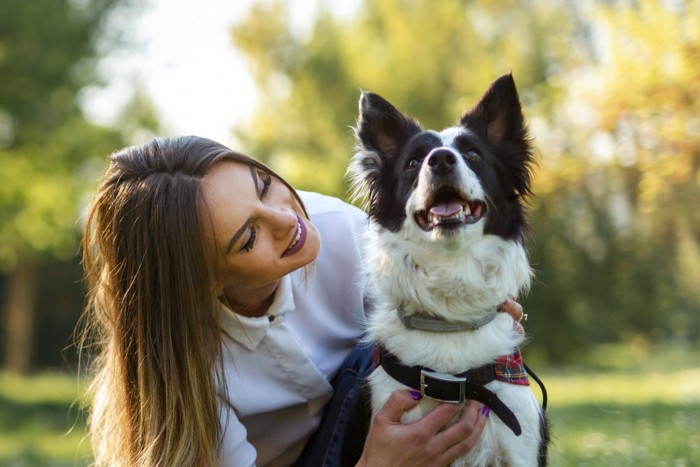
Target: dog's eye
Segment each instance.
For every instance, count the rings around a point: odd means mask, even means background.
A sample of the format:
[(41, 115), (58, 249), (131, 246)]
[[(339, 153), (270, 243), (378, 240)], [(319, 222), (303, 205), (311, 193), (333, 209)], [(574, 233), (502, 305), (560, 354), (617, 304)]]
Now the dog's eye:
[(471, 161), (480, 159), (480, 155), (475, 151), (473, 150), (469, 150), (464, 153), (464, 158), (467, 160), (471, 160)]
[(407, 168), (409, 169), (413, 169), (419, 166), (419, 164), (420, 164), (418, 159), (411, 159), (407, 164)]

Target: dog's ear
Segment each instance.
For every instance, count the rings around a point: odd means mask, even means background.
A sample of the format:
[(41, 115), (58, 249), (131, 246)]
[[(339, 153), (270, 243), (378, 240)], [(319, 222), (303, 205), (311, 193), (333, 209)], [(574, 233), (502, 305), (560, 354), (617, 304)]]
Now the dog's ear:
[(499, 147), (495, 153), (508, 169), (505, 174), (510, 180), (514, 190), (514, 197), (531, 195), (531, 167), (534, 162), (532, 155), (532, 143), (527, 131), (516, 87), (512, 75), (508, 74), (497, 79), (486, 92), (477, 105), (462, 116), (460, 123), (464, 126), (484, 135), (490, 143)]
[(483, 131), (492, 143), (497, 144), (503, 141), (507, 141), (518, 144), (526, 137), (526, 131), (524, 125), (524, 120), (518, 95), (512, 75), (508, 74), (497, 79), (485, 93), (477, 105), (462, 116), (460, 123), (464, 126), (477, 129)]
[(379, 95), (363, 91), (359, 104), (360, 110), (357, 128), (357, 139), (363, 149), (376, 152), (382, 159), (389, 159), (395, 157), (401, 148), (411, 136), (421, 131), (419, 124), (414, 120), (398, 111), (393, 105)]
[[(421, 131), (419, 124), (411, 118), (404, 115), (385, 99), (373, 93), (363, 92), (360, 98), (358, 123), (356, 128), (357, 150), (348, 168), (348, 174), (352, 186), (351, 199), (356, 200), (364, 199), (364, 208), (372, 215), (376, 215), (381, 210), (382, 203), (380, 186), (390, 186), (391, 178), (385, 177), (388, 170), (403, 146), (413, 135)], [(393, 188), (389, 187), (390, 193)]]

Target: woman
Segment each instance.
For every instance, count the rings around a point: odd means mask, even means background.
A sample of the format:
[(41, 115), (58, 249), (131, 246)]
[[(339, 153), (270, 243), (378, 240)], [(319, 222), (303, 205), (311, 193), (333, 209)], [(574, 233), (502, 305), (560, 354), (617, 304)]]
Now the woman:
[[(126, 148), (113, 155), (89, 215), (84, 238), (84, 263), (90, 288), (83, 345), (95, 348), (92, 412), (89, 424), (97, 465), (293, 465), (333, 465), (338, 462), (348, 416), (356, 397), (357, 380), (371, 369), (370, 353), (361, 347), (353, 351), (364, 320), (359, 247), (355, 239), (367, 222), (362, 212), (334, 198), (297, 191), (261, 163), (209, 140), (193, 136), (154, 140), (142, 146)], [(477, 403), (469, 403), (453, 424), (448, 424), (460, 408), (445, 403), (419, 422), (402, 426), (400, 416), (415, 405), (420, 395), (402, 391), (395, 393), (380, 412), (367, 437), (359, 465), (444, 465), (467, 452), (482, 430), (486, 414)]]

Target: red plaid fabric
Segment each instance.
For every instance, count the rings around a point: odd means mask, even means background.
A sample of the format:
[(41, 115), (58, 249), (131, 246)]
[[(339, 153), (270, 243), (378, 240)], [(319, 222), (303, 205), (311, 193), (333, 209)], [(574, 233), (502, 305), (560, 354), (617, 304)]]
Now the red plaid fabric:
[(527, 386), (530, 385), (528, 377), (524, 367), (522, 356), (519, 350), (513, 354), (501, 357), (495, 362), (495, 371), (497, 380), (512, 384)]

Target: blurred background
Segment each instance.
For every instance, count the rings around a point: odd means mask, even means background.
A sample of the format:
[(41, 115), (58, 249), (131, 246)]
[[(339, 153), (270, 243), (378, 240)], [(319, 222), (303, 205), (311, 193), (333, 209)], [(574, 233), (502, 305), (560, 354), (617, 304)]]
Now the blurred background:
[(0, 465), (88, 465), (90, 442), (84, 438), (85, 406), (78, 400), (87, 383), (76, 380), (79, 369), (73, 334), (83, 305), (79, 243), (83, 215), (110, 151), (160, 135), (197, 133), (262, 159), (299, 188), (347, 198), (346, 166), (353, 153), (353, 132), (360, 89), (379, 93), (430, 128), (453, 125), (497, 77), (512, 71), (537, 149), (529, 249), (537, 278), (529, 295), (520, 299), (530, 317), (525, 326), (533, 341), (524, 350), (526, 361), (541, 372), (549, 389), (549, 413), (556, 427), (551, 465), (700, 465), (700, 85), (700, 1), (696, 0), (382, 0), (202, 1), (168, 0), (1, 0), (0, 5), (0, 358)]

